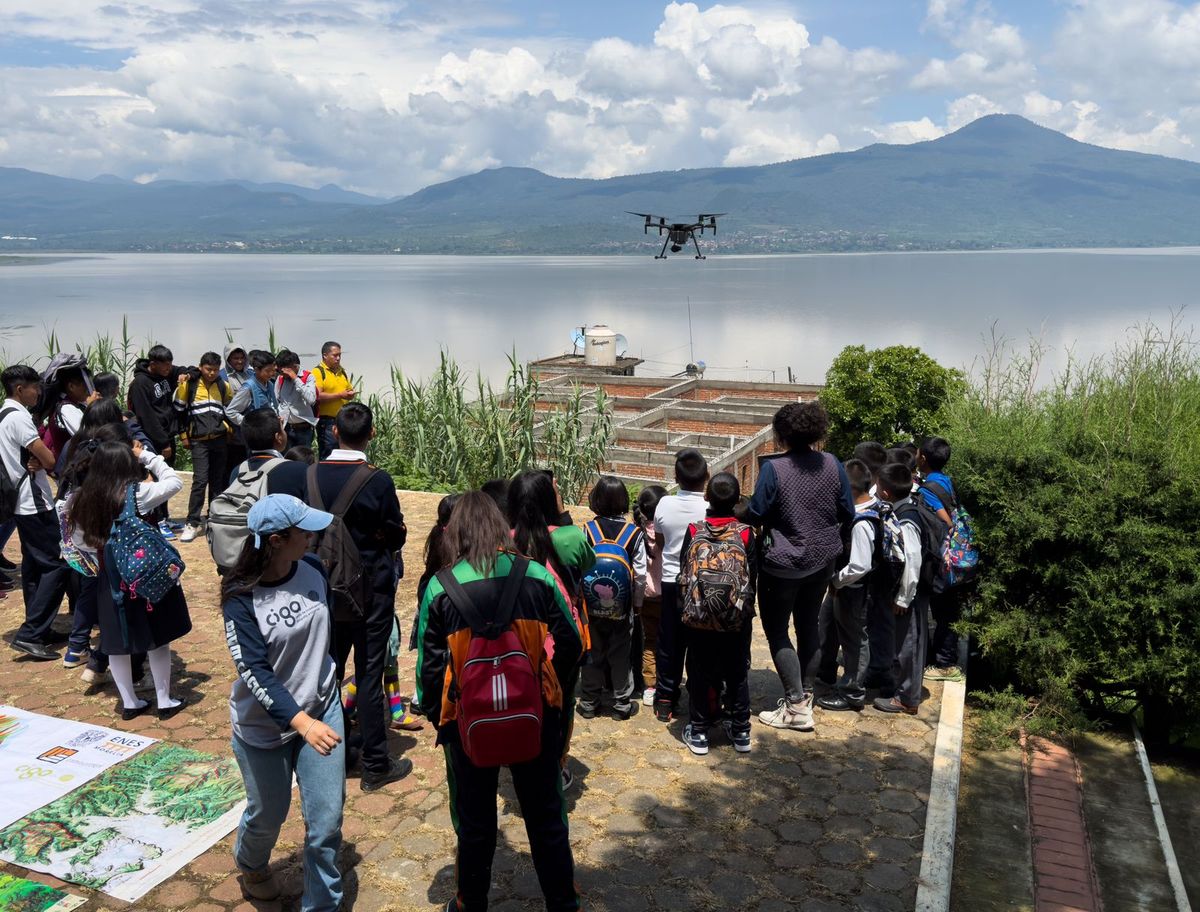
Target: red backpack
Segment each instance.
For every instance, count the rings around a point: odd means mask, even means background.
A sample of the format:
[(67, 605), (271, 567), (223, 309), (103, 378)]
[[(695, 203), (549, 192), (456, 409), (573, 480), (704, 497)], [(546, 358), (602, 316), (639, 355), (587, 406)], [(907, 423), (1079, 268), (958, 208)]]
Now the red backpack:
[(476, 767), (498, 767), (534, 760), (541, 750), (543, 706), (540, 672), (511, 627), (517, 598), (528, 564), (528, 559), (519, 557), (514, 559), (493, 618), (489, 620), (480, 612), (449, 569), (436, 574), (447, 595), (471, 628), (471, 637), (462, 673), (453, 679), (451, 695), (457, 704), (457, 718), (460, 740), (466, 755)]

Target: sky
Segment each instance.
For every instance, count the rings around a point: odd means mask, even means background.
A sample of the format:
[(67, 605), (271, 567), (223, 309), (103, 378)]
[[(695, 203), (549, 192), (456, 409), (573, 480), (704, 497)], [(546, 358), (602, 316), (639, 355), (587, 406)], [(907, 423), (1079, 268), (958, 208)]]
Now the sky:
[(527, 165), (558, 176), (592, 178), (691, 167), (752, 165), (855, 149), (877, 142), (929, 141), (988, 113), (1015, 113), (1089, 143), (1200, 160), (1200, 4), (1157, 0), (779, 0), (723, 4), (637, 0), (537, 2), (533, 0), (144, 0), (4, 0), (0, 5), (0, 164), (86, 179), (107, 173), (138, 181), (243, 179), (341, 187), (388, 198), (489, 167)]

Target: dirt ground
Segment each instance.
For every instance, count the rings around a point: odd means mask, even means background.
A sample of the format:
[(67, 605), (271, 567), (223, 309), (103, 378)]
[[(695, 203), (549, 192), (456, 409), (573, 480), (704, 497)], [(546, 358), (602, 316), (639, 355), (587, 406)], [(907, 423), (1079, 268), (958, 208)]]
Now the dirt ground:
[[(937, 684), (917, 717), (893, 717), (868, 709), (861, 714), (818, 714), (815, 733), (778, 732), (755, 723), (753, 753), (740, 756), (718, 735), (707, 758), (692, 757), (680, 742), (681, 724), (661, 725), (646, 711), (623, 723), (606, 716), (577, 722), (573, 752), (574, 787), (568, 794), (577, 879), (589, 910), (745, 909), (766, 912), (899, 912), (913, 908), (941, 689)], [(356, 775), (348, 784), (342, 862), (347, 878), (347, 909), (379, 912), (441, 908), (453, 894), (454, 840), (447, 803), (443, 758), (430, 729), (392, 736), (392, 751), (412, 758), (415, 774), (372, 795), (359, 791)], [(165, 723), (148, 714), (125, 724), (114, 716), (115, 690), (111, 684), (91, 689), (58, 663), (35, 663), (8, 649), (0, 656), (0, 701), (22, 709), (136, 731), (222, 756), (230, 753), (227, 697), (234, 674), (222, 633), (216, 576), (203, 538), (179, 548), (188, 564), (184, 584), (195, 629), (175, 645), (175, 691), (194, 704)], [(243, 902), (231, 859), (232, 834), (134, 906), (67, 884), (63, 888), (89, 897), (88, 909), (120, 909), (281, 912), (299, 907), (303, 822), (296, 804), (273, 857), (286, 889), (283, 902)], [(518, 807), (506, 775), (502, 778), (500, 837), (494, 870), (492, 908), (500, 912), (541, 907)], [(413, 617), (421, 548), (435, 515), (439, 495), (399, 492), (411, 535), (405, 554), (409, 572), (399, 589), (396, 606), (406, 634)], [(751, 675), (753, 710), (773, 707), (781, 691), (761, 633), (756, 626)], [(0, 628), (9, 638), (23, 616), (22, 598), (16, 591), (0, 604)], [(401, 681), (410, 690), (413, 672), (410, 653), (402, 658)], [(0, 870), (63, 886), (50, 878), (1, 864)], [(171, 511), (181, 516), (186, 487)], [(19, 561), (15, 539), (7, 555)]]

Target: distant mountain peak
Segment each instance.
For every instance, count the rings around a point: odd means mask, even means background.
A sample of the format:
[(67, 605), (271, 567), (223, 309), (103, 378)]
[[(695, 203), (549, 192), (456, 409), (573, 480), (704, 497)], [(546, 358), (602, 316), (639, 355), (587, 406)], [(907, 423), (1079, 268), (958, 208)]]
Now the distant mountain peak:
[(1051, 142), (1062, 143), (1073, 143), (1077, 142), (1066, 135), (1035, 123), (1020, 115), (1008, 114), (991, 114), (980, 117), (933, 142), (945, 145), (951, 145), (965, 141), (975, 144), (984, 143), (995, 146)]

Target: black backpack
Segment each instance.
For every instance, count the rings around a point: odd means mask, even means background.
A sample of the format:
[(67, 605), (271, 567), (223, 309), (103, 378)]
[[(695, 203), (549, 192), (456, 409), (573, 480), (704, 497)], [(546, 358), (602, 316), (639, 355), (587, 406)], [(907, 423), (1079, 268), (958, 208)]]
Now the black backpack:
[(941, 591), (939, 571), (942, 563), (942, 544), (949, 528), (914, 490), (914, 496), (905, 504), (894, 509), (895, 515), (900, 521), (914, 524), (920, 530), (922, 559), (918, 585), (920, 589), (932, 592)]
[[(350, 477), (327, 512), (333, 514), (334, 520), (320, 535), (316, 555), (325, 568), (332, 599), (333, 616), (336, 621), (354, 621), (364, 618), (371, 597), (370, 580), (364, 573), (361, 554), (343, 521), (343, 517), (358, 495), (378, 469), (364, 463)], [(318, 464), (308, 468), (307, 478), (309, 505), (315, 509), (326, 511), (318, 483)]]

